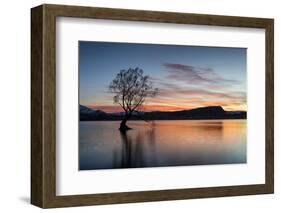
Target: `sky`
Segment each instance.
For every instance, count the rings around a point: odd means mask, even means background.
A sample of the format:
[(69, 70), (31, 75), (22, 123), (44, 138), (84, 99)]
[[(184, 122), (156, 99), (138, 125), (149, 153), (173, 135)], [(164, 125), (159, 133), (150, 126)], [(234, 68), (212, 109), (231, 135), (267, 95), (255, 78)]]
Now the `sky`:
[(144, 74), (149, 76), (155, 88), (158, 88), (158, 96), (151, 98), (147, 98), (141, 110), (146, 111), (173, 111), (189, 109), (208, 106), (221, 106), (226, 110), (247, 110), (246, 95), (246, 84), (247, 80), (246, 61), (247, 48), (214, 47), (172, 45), (146, 44), (83, 41), (79, 41), (79, 101), (81, 105), (87, 106), (93, 109), (98, 109), (107, 112), (121, 112), (122, 110), (120, 106), (113, 103), (113, 94), (109, 92), (108, 87), (110, 83), (115, 77), (120, 70), (139, 67), (143, 70)]

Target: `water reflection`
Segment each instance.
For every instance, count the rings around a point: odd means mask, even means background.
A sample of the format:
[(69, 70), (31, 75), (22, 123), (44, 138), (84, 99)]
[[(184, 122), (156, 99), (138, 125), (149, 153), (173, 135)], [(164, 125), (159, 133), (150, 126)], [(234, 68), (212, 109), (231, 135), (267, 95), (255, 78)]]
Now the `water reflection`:
[(158, 121), (153, 125), (148, 125), (144, 122), (140, 121), (131, 121), (130, 125), (134, 129), (123, 133), (117, 131), (119, 122), (80, 122), (79, 151), (79, 166), (80, 170), (98, 169), (129, 168), (167, 166), (199, 165), (218, 164), (241, 163), (246, 163), (246, 120), (219, 120), (215, 121)]
[[(146, 131), (138, 132), (135, 137), (135, 141), (133, 138), (128, 132), (120, 132), (120, 136), (122, 145), (121, 154), (121, 160), (117, 160), (119, 159), (117, 158), (114, 159), (114, 168), (126, 168), (145, 167), (146, 165), (145, 151), (148, 149), (151, 155), (150, 157), (151, 159), (150, 160), (156, 163), (157, 163), (157, 159), (155, 157), (155, 144), (155, 130), (156, 129), (152, 128)], [(118, 148), (114, 150), (114, 156), (118, 156), (119, 149)]]

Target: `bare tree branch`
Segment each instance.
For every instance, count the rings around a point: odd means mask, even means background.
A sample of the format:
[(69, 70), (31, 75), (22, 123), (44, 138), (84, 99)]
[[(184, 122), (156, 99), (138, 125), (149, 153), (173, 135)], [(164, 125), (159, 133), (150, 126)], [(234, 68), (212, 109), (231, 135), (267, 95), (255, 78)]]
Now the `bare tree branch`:
[(142, 106), (145, 101), (146, 97), (152, 97), (156, 95), (159, 89), (153, 87), (151, 82), (149, 76), (143, 74), (143, 70), (137, 67), (138, 68), (130, 68), (127, 70), (121, 70), (112, 81), (109, 86), (109, 91), (115, 94), (114, 98), (114, 102), (120, 105), (125, 112), (130, 114), (141, 106)]

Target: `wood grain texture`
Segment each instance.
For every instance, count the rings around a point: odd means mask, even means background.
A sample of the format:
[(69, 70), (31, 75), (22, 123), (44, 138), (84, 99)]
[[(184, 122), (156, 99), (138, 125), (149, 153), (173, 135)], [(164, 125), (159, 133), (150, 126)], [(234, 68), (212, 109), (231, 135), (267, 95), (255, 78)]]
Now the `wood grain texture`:
[(265, 138), (266, 146), (266, 151), (265, 149), (266, 157), (266, 182), (269, 191), (274, 192), (274, 21), (272, 20), (266, 27), (266, 59), (265, 57), (266, 65), (266, 99), (265, 104), (266, 114), (265, 118), (266, 134)]
[[(273, 87), (274, 77), (273, 70), (274, 42), (273, 31), (274, 25), (272, 19), (208, 15), (133, 10), (102, 8), (82, 7), (58, 5), (42, 5), (31, 10), (31, 22), (32, 26), (31, 35), (31, 81), (32, 87), (31, 91), (32, 95), (31, 102), (31, 138), (31, 203), (42, 208), (73, 206), (106, 204), (171, 200), (197, 198), (259, 194), (273, 193), (274, 189), (274, 107), (274, 91)], [(240, 27), (257, 28), (263, 28), (266, 32), (266, 125), (266, 169), (266, 183), (257, 185), (229, 186), (187, 189), (178, 189), (151, 191), (97, 194), (83, 195), (56, 196), (56, 51), (56, 17), (94, 18), (99, 19), (154, 22), (165, 23), (190, 24), (202, 25)]]
[(43, 22), (42, 24), (43, 16), (43, 6), (32, 9), (31, 20), (31, 201), (34, 205), (43, 206), (43, 189), (42, 185), (43, 177), (43, 168), (42, 166), (43, 152), (42, 127), (42, 113), (43, 109), (42, 104), (42, 75), (43, 53), (42, 55), (43, 47)]

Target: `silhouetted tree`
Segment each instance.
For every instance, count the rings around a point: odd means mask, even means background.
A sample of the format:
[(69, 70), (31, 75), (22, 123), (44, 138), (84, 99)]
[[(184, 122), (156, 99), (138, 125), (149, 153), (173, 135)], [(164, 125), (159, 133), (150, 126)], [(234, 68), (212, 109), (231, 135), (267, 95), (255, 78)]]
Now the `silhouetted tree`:
[(153, 88), (152, 82), (148, 76), (143, 74), (143, 70), (137, 67), (136, 69), (130, 68), (127, 70), (121, 70), (116, 76), (110, 84), (109, 87), (110, 92), (115, 94), (113, 98), (114, 103), (119, 104), (122, 108), (124, 110), (125, 114), (120, 124), (120, 131), (124, 132), (130, 129), (126, 124), (127, 120), (131, 117), (133, 112), (138, 110), (140, 106), (142, 106), (144, 102), (147, 97), (152, 97), (156, 95), (158, 90), (157, 88)]

